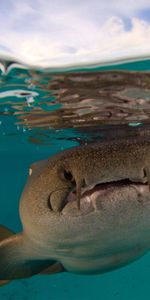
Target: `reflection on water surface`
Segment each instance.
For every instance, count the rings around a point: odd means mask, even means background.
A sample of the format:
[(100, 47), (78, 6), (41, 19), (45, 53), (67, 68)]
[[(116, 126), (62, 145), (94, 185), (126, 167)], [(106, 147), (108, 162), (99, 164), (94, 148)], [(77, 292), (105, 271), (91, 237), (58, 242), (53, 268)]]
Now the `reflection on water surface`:
[[(58, 72), (52, 72), (14, 67), (8, 64), (5, 72), (1, 72), (0, 81), (0, 111), (1, 117), (0, 124), (5, 123), (6, 117), (13, 117), (14, 130), (10, 129), (6, 134), (17, 134), (20, 129), (31, 132), (28, 137), (28, 140), (33, 143), (47, 144), (51, 134), (57, 134), (57, 138), (64, 138), (62, 132), (67, 129), (77, 133), (82, 133), (81, 142), (85, 142), (87, 136), (92, 138), (98, 136), (102, 138), (107, 130), (107, 137), (112, 136), (115, 128), (115, 136), (120, 131), (122, 137), (124, 130), (128, 134), (136, 134), (137, 130), (143, 131), (143, 123), (144, 125), (144, 131), (149, 127), (150, 111), (150, 74), (148, 71), (118, 70), (105, 70)], [(69, 139), (79, 139), (78, 134), (73, 134), (73, 136), (69, 135)]]

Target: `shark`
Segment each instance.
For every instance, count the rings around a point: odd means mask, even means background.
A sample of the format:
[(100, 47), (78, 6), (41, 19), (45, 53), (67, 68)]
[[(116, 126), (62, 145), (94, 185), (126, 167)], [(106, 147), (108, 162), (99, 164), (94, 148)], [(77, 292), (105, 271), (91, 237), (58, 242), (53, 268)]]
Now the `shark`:
[(19, 211), (22, 224), (22, 232), (14, 233), (3, 225), (0, 226), (0, 285), (6, 284), (11, 280), (26, 278), (39, 274), (52, 274), (64, 271), (87, 275), (98, 274), (114, 270), (130, 263), (148, 252), (150, 248), (150, 154), (150, 140), (141, 137), (137, 138), (106, 141), (102, 141), (72, 148), (63, 151), (49, 158), (32, 164), (29, 169), (29, 175), (20, 200)]

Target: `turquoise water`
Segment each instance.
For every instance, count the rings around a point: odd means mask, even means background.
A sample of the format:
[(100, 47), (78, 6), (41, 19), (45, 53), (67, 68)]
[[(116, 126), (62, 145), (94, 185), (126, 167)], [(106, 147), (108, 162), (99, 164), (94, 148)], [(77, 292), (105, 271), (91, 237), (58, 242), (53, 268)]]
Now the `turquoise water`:
[[(123, 136), (134, 136), (138, 133), (149, 132), (150, 94), (148, 77), (146, 77), (150, 69), (150, 60), (140, 61), (141, 62), (124, 63), (119, 65), (87, 70), (89, 75), (85, 75), (82, 70), (69, 73), (62, 72), (53, 73), (36, 70), (27, 70), (19, 68), (11, 68), (9, 72), (1, 72), (0, 79), (0, 163), (1, 167), (0, 194), (0, 223), (6, 226), (15, 232), (21, 231), (21, 224), (18, 211), (19, 199), (27, 178), (30, 164), (41, 159), (46, 158), (69, 147), (87, 143), (92, 140), (112, 138), (119, 138)], [(103, 275), (87, 276), (65, 273), (46, 276), (38, 275), (28, 279), (14, 281), (0, 288), (0, 300), (9, 299), (23, 300), (32, 299), (36, 300), (43, 299), (60, 300), (73, 299), (77, 300), (88, 299), (100, 299), (104, 300), (120, 299), (124, 300), (129, 299), (135, 300), (150, 299), (149, 279), (150, 275), (150, 253), (135, 262), (121, 269)], [(128, 74), (114, 76), (114, 73), (100, 75), (104, 81), (101, 89), (102, 95), (97, 92), (99, 87), (94, 75), (105, 70), (113, 70), (138, 71), (129, 78)], [(110, 101), (106, 106), (106, 95)], [(141, 71), (146, 72), (140, 78)], [(128, 77), (128, 81), (122, 80)], [(113, 99), (109, 96), (113, 94)]]

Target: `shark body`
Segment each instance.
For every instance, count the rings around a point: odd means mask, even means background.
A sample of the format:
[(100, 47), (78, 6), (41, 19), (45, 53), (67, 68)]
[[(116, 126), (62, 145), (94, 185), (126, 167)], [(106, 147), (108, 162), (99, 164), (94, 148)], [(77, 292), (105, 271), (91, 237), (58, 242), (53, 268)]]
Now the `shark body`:
[(106, 272), (120, 267), (127, 264), (141, 256), (150, 249), (150, 194), (149, 190), (150, 176), (150, 141), (139, 138), (131, 141), (126, 139), (118, 142), (101, 142), (80, 147), (75, 147), (64, 151), (48, 159), (34, 164), (30, 167), (28, 180), (21, 197), (20, 206), (20, 215), (23, 226), (23, 232), (16, 234), (8, 234), (1, 225), (0, 232), (1, 238), (0, 245), (0, 277), (2, 281), (33, 276), (38, 273), (45, 274), (50, 274), (64, 270), (81, 274), (94, 274)]

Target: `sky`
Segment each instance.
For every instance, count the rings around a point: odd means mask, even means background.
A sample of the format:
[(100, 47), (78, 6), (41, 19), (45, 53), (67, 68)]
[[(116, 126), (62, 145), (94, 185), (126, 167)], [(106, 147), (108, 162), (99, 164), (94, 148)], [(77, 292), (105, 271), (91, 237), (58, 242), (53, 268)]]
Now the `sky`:
[(150, 52), (150, 0), (56, 0), (2, 0), (0, 3), (0, 57), (4, 56), (8, 56), (27, 64), (35, 66), (48, 67), (58, 67), (70, 65), (76, 65), (112, 61), (110, 60), (129, 58), (141, 56), (149, 56)]

